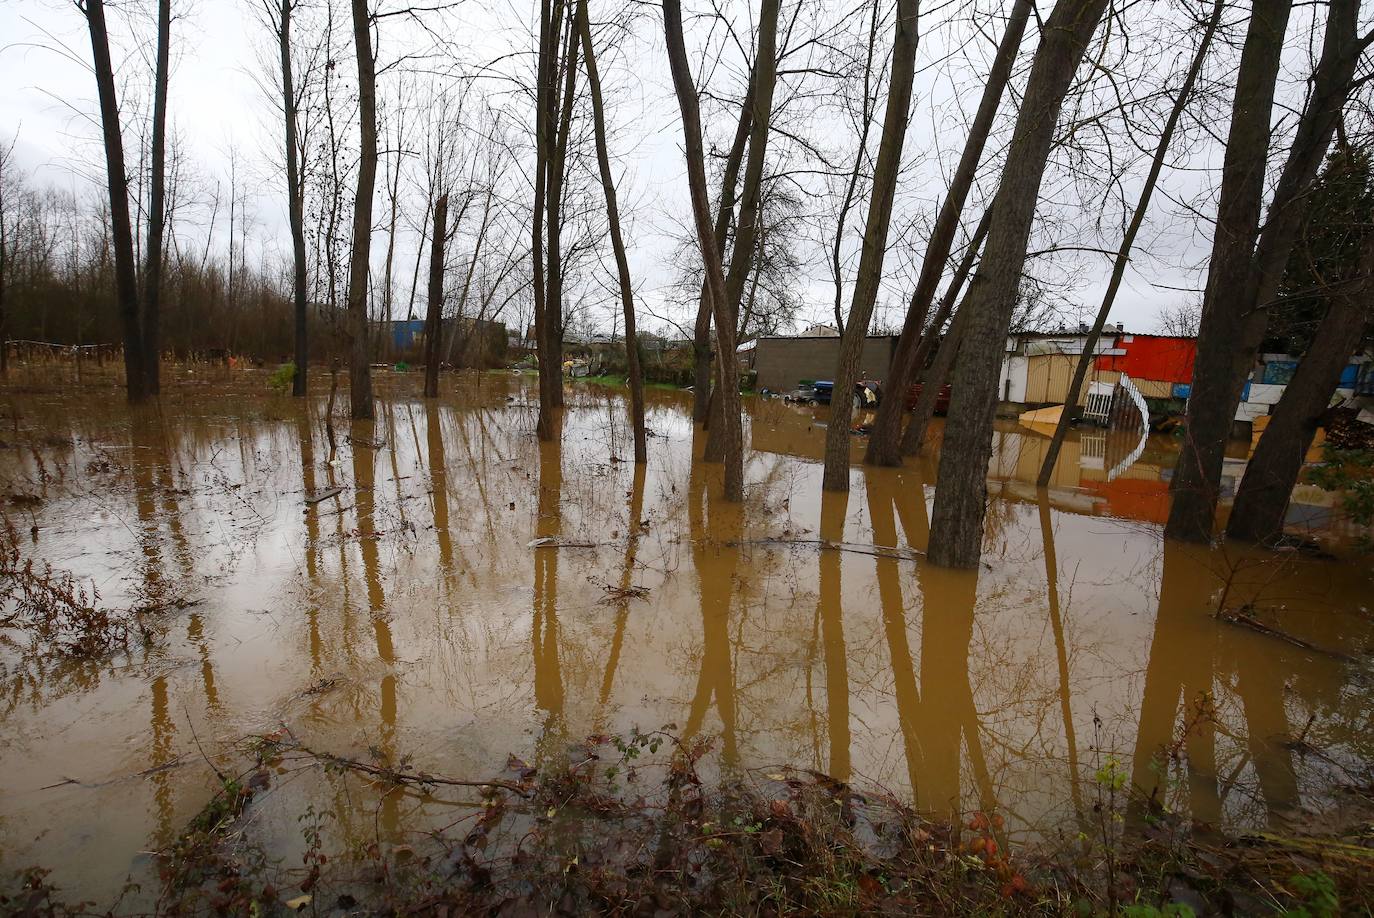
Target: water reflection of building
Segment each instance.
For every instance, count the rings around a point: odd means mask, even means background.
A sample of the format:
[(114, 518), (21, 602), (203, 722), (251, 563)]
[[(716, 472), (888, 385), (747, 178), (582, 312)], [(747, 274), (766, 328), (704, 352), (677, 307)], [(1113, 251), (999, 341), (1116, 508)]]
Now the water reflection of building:
[[(1139, 432), (1087, 429), (1069, 431), (1049, 486), (1052, 506), (1072, 512), (1162, 523), (1166, 517), (1170, 471), (1178, 452), (1174, 440), (1163, 436), (1150, 436), (1135, 461), (1123, 465), (1140, 443)], [(823, 459), (825, 411), (770, 402), (756, 409), (750, 442), (753, 449), (818, 462)], [(1035, 481), (1050, 439), (1005, 420), (997, 421), (993, 455), (988, 469), (992, 492), (1021, 501), (1038, 501)], [(925, 481), (934, 482), (944, 424), (937, 418), (932, 424), (924, 453), (907, 461), (920, 468)], [(855, 463), (861, 461), (864, 440), (856, 437), (852, 446)]]
[[(1081, 428), (1069, 430), (1048, 486), (1051, 504), (1055, 509), (1162, 525), (1167, 518), (1170, 481), (1179, 450), (1177, 439), (1167, 434), (1148, 435), (1142, 443), (1140, 431)], [(822, 462), (828, 410), (785, 404), (778, 400), (755, 401), (749, 443), (755, 451), (784, 455), (810, 462)], [(1034, 502), (1039, 500), (1035, 483), (1050, 440), (1048, 435), (1006, 419), (999, 419), (995, 425), (993, 454), (989, 466), (990, 493), (1019, 501)], [(1309, 530), (1323, 529), (1331, 523), (1333, 495), (1309, 486), (1298, 486), (1289, 509), (1289, 525)], [(1228, 505), (1245, 467), (1248, 443), (1238, 440), (1229, 442), (1221, 484), (1223, 509)], [(924, 454), (907, 460), (908, 464), (919, 467), (926, 482), (934, 482), (943, 431), (943, 419), (935, 418), (930, 427)], [(852, 461), (860, 464), (866, 443), (861, 436), (851, 439)], [(861, 416), (856, 423), (872, 419)]]
[[(1172, 439), (1150, 436), (1135, 461), (1125, 464), (1139, 446), (1140, 432), (1087, 429), (1069, 432), (1048, 486), (1052, 505), (1076, 512), (1163, 524), (1168, 512), (1169, 471), (1178, 453)], [(1018, 500), (1037, 501), (1035, 482), (1050, 441), (1046, 437), (999, 423), (988, 477), (1002, 484), (1001, 492)]]

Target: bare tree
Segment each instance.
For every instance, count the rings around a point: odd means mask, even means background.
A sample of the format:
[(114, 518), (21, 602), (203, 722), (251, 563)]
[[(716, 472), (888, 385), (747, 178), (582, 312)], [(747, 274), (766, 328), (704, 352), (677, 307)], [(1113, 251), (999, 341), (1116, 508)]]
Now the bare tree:
[(110, 211), (111, 237), (114, 253), (116, 300), (123, 327), (126, 392), (129, 403), (141, 403), (148, 393), (139, 310), (138, 289), (123, 142), (103, 0), (85, 0), (79, 6), (86, 18), (91, 39), (103, 134)]
[[(722, 411), (724, 458), (724, 500), (732, 502), (743, 501), (743, 462), (739, 388), (734, 321), (728, 310), (724, 273), (711, 213), (706, 183), (705, 158), (701, 135), (700, 110), (683, 37), (680, 0), (663, 0), (665, 38), (674, 87), (683, 121), (684, 147), (691, 200), (699, 247), (705, 268), (715, 322), (718, 361), (717, 382)], [(757, 59), (764, 59), (763, 41), (761, 37)], [(776, 0), (765, 0), (765, 5)]]
[[(546, 324), (547, 342), (554, 363), (561, 371), (565, 320), (565, 286), (568, 258), (563, 249), (563, 232), (566, 216), (564, 209), (568, 175), (567, 167), (573, 126), (580, 42), (573, 24), (573, 8), (565, 3), (567, 17), (565, 46), (561, 65), (564, 81), (560, 96), (553, 97), (559, 115), (547, 174), (548, 188), (546, 194), (547, 218), (546, 272), (548, 287), (546, 301), (549, 305), (551, 322)], [(561, 383), (551, 390), (554, 407), (563, 407), (564, 395)]]
[[(576, 23), (581, 38), (589, 91), (593, 110), (596, 152), (606, 204), (608, 225), (615, 259), (624, 319), (628, 381), (630, 389), (635, 461), (639, 465), (647, 462), (647, 441), (642, 373), (639, 360), (639, 344), (636, 330), (634, 298), (625, 245), (621, 228), (616, 191), (608, 152), (603, 97), (596, 60), (586, 0), (577, 0)], [(631, 529), (636, 528), (636, 521), (631, 519)]]
[(299, 121), (302, 98), (308, 82), (308, 70), (298, 84), (294, 56), (292, 25), (295, 8), (299, 0), (262, 0), (263, 21), (274, 33), (277, 43), (280, 77), (279, 91), (282, 107), (285, 172), (289, 226), (292, 244), (291, 286), (294, 318), (293, 326), (294, 374), (292, 382), (292, 397), (304, 397), (307, 392), (309, 351), (308, 340), (308, 283), (309, 269), (305, 230), (305, 203), (304, 148)]
[(893, 204), (908, 121), (918, 39), (919, 0), (898, 0), (891, 72), (882, 133), (873, 179), (860, 262), (847, 322), (841, 340), (826, 438), (823, 488), (833, 491), (848, 491), (849, 485), (850, 426), (852, 414), (851, 394), (859, 373), (859, 362), (880, 283)]
[[(750, 96), (753, 111), (735, 237), (725, 281), (726, 301), (724, 311), (729, 317), (734, 339), (738, 344), (740, 308), (745, 289), (750, 277), (759, 234), (759, 226), (764, 191), (763, 187), (776, 77), (776, 46), (779, 0), (762, 0)], [(710, 428), (704, 452), (705, 461), (718, 462), (725, 457), (725, 425), (718, 423), (725, 406), (724, 399), (714, 399)], [(736, 359), (733, 349), (730, 354), (720, 353), (720, 362)]]
[(544, 226), (547, 208), (547, 178), (553, 156), (556, 98), (553, 85), (556, 79), (560, 27), (562, 22), (562, 0), (541, 0), (539, 46), (536, 85), (536, 149), (534, 197), (531, 225), (531, 260), (533, 273), (536, 350), (539, 368), (539, 409), (536, 434), (540, 440), (552, 440), (556, 437), (554, 410), (558, 405), (554, 392), (562, 387), (561, 368), (550, 345), (551, 311), (561, 310), (559, 302), (549, 303), (545, 267)]
[(143, 351), (147, 395), (157, 395), (160, 390), (159, 368), (160, 358), (160, 296), (163, 274), (166, 203), (165, 174), (167, 105), (170, 60), (170, 0), (158, 0), (157, 52), (156, 56), (151, 148), (151, 165), (146, 259), (143, 281), (143, 300), (142, 317)]
[[(389, 139), (391, 148), (387, 163), (386, 182), (385, 186), (389, 210), (387, 229), (387, 242), (381, 291), (383, 327), (389, 329), (393, 316), (394, 286), (393, 273), (397, 227), (400, 207), (400, 181), (403, 170), (407, 130), (405, 97), (409, 89), (409, 83), (403, 78), (398, 80), (395, 104), (391, 112), (391, 126), (394, 132)], [(385, 337), (385, 345), (389, 349), (392, 339), (388, 333)]]
[[(1359, 347), (1374, 312), (1370, 308), (1370, 294), (1374, 289), (1374, 229), (1369, 221), (1374, 211), (1374, 182), (1371, 178), (1369, 151), (1340, 142), (1306, 204), (1302, 245), (1292, 253), (1283, 285), (1287, 312), (1300, 318), (1298, 327), (1310, 338), (1298, 367), (1271, 414), (1239, 485), (1227, 525), (1227, 536), (1270, 544), (1282, 535), (1288, 504), (1317, 429), (1352, 355)], [(1307, 332), (1305, 320), (1315, 320), (1315, 332)], [(1324, 306), (1319, 318), (1312, 314)]]
[(1181, 303), (1162, 309), (1157, 317), (1156, 326), (1161, 333), (1168, 336), (1188, 338), (1196, 337), (1199, 330), (1201, 315), (1200, 303)]
[[(342, 245), (341, 224), (346, 218), (347, 205), (345, 187), (350, 151), (340, 125), (347, 110), (343, 106), (348, 96), (348, 85), (338, 86), (344, 74), (335, 64), (337, 49), (335, 45), (335, 5), (328, 1), (324, 6), (326, 19), (322, 33), (326, 61), (317, 113), (323, 115), (326, 132), (324, 138), (328, 168), (319, 175), (316, 269), (314, 273), (317, 287), (323, 290), (315, 299), (324, 302), (326, 315), (332, 323), (339, 323), (339, 290), (348, 281), (342, 276)], [(312, 109), (305, 118), (307, 125), (316, 111)]]
[(1203, 543), (1211, 539), (1226, 438), (1266, 325), (1268, 303), (1274, 298), (1301, 222), (1302, 210), (1298, 205), (1315, 178), (1333, 134), (1359, 58), (1374, 37), (1356, 38), (1359, 0), (1333, 0), (1329, 5), (1321, 56), (1312, 75), (1311, 91), (1269, 205), (1269, 218), (1260, 232), (1260, 218), (1271, 135), (1270, 119), (1291, 0), (1255, 0), (1238, 73), (1217, 214), (1217, 225), (1204, 300), (1187, 417), (1186, 435), (1171, 486), (1171, 510), (1164, 534), (1170, 538)]
[(1207, 55), (1225, 7), (1225, 0), (1216, 0), (1212, 12), (1162, 131), (1132, 217), (1116, 254), (1110, 279), (1092, 326), (1087, 336), (1067, 392), (1063, 409), (1049, 444), (1036, 483), (1039, 488), (1048, 485), (1073, 416), (1089, 368), (1096, 359), (1097, 344), (1128, 266), (1135, 241), (1147, 213), (1154, 190), (1163, 167), (1175, 132)]
[(1035, 56), (992, 212), (985, 252), (961, 312), (969, 315), (960, 350), (960, 358), (954, 372), (949, 422), (946, 428), (932, 518), (930, 562), (943, 567), (975, 568), (979, 559), (985, 510), (987, 464), (990, 456), (999, 367), (1014, 308), (1040, 188), (1064, 96), (1107, 5), (1107, 0), (1059, 0), (1045, 23), (1044, 35)]
[(290, 26), (293, 0), (282, 0), (279, 37), (281, 61), (284, 116), (286, 172), (288, 191), (288, 212), (292, 241), (293, 270), (292, 285), (294, 312), (294, 338), (295, 374), (293, 380), (293, 397), (306, 396), (309, 358), (307, 314), (307, 262), (304, 223), (304, 183), (298, 148), (297, 101), (293, 72)]
[(1268, 543), (1282, 534), (1287, 508), (1320, 419), (1351, 356), (1360, 343), (1371, 314), (1368, 303), (1371, 290), (1370, 278), (1374, 276), (1374, 242), (1366, 242), (1361, 258), (1362, 276), (1335, 296), (1319, 324), (1310, 347), (1285, 390), (1247, 466), (1235, 498), (1226, 532), (1231, 538)]
[(425, 373), (424, 394), (425, 398), (436, 398), (438, 393), (439, 353), (442, 324), (444, 261), (444, 252), (447, 230), (448, 193), (441, 193), (434, 207), (431, 251), (428, 284), (428, 297), (424, 339), (425, 357)]
[[(714, 231), (719, 249), (718, 257), (723, 260), (725, 242), (734, 213), (739, 172), (743, 163), (745, 148), (750, 134), (754, 109), (753, 100), (754, 77), (751, 72), (749, 85), (742, 103), (734, 137), (724, 167)], [(693, 419), (698, 423), (706, 423), (710, 406), (711, 377), (710, 364), (710, 345), (712, 306), (709, 290), (709, 281), (703, 271), (697, 313), (693, 331), (694, 382)]]
[(889, 397), (880, 403), (864, 460), (869, 464), (896, 466), (901, 462), (900, 439), (905, 392), (925, 365), (934, 336), (938, 334), (946, 317), (937, 316), (927, 335), (922, 333), (936, 289), (949, 257), (960, 220), (1019, 49), (1032, 4), (1031, 0), (1015, 0), (986, 82), (958, 164), (927, 244), (918, 278), (885, 382)]
[(350, 344), (349, 372), (351, 416), (355, 419), (371, 419), (374, 415), (370, 369), (368, 300), (368, 279), (370, 263), (373, 196), (378, 158), (376, 110), (376, 76), (371, 44), (371, 23), (366, 0), (351, 0), (354, 39), (357, 65), (361, 157), (359, 163), (353, 218), (352, 248), (349, 267), (347, 336)]

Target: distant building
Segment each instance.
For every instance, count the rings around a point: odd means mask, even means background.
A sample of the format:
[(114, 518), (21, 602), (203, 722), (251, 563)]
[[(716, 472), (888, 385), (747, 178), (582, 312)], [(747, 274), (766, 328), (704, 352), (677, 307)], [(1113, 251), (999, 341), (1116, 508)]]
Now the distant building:
[[(1086, 382), (1113, 385), (1123, 376), (1128, 376), (1148, 404), (1152, 415), (1183, 413), (1190, 394), (1197, 345), (1194, 337), (1130, 333), (1119, 326), (1105, 329), (1098, 342)], [(1001, 400), (1025, 406), (1064, 404), (1075, 367), (1086, 343), (1086, 331), (1045, 334), (1026, 334), (1009, 336), (1002, 369)], [(1247, 425), (1268, 415), (1280, 399), (1300, 360), (1291, 354), (1259, 354), (1246, 383), (1233, 420)], [(1365, 372), (1366, 357), (1358, 354), (1343, 372), (1337, 394), (1347, 398), (1356, 393)], [(1091, 386), (1085, 384), (1078, 403), (1084, 404)], [(1243, 434), (1247, 428), (1237, 428), (1237, 434)]]
[[(505, 323), (459, 316), (444, 319), (441, 324), (440, 361), (459, 366), (484, 366), (503, 357), (509, 344)], [(377, 346), (384, 359), (417, 363), (423, 362), (425, 319), (403, 319), (375, 323)]]
[[(1088, 328), (1012, 334), (1008, 337), (999, 382), (999, 395), (1002, 401), (1020, 406), (1037, 406), (1065, 404), (1074, 372), (1088, 341)], [(1128, 334), (1119, 326), (1105, 328), (1094, 348), (1095, 359), (1089, 370), (1079, 401), (1080, 406), (1086, 399), (1091, 383), (1114, 385), (1126, 371), (1139, 386), (1143, 381), (1158, 380), (1162, 383), (1156, 386), (1141, 385), (1141, 390), (1147, 397), (1172, 398), (1171, 385), (1179, 364), (1186, 360), (1189, 375), (1195, 346), (1193, 340)], [(1170, 374), (1162, 377), (1154, 369), (1164, 363), (1170, 363)], [(1138, 376), (1135, 369), (1150, 370)]]
[(799, 333), (798, 337), (839, 337), (840, 333), (837, 327), (832, 325), (820, 323), (810, 325)]
[(423, 349), (425, 319), (405, 319), (380, 323), (384, 330), (382, 338), (391, 353), (403, 353), (413, 349)]
[[(801, 381), (830, 380), (834, 378), (839, 356), (840, 338), (835, 334), (823, 334), (815, 336), (765, 337), (755, 339), (750, 366), (758, 373), (756, 387), (779, 391), (794, 390)], [(865, 340), (860, 360), (860, 378), (882, 379), (887, 375), (897, 340), (897, 336), (870, 336)]]

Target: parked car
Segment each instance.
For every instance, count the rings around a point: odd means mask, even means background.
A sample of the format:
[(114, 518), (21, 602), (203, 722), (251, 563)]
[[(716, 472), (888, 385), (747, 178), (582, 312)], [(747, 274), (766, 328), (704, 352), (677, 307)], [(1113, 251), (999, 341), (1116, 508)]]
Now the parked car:
[[(881, 398), (881, 382), (874, 380), (861, 380), (855, 383), (851, 397), (851, 403), (854, 410), (873, 409), (879, 405)], [(834, 381), (817, 380), (813, 384), (813, 400), (815, 404), (830, 405), (833, 398)]]
[[(819, 380), (814, 382), (807, 381), (786, 397), (793, 401), (818, 405), (829, 405), (833, 397), (834, 381)], [(861, 380), (855, 384), (851, 397), (853, 410), (876, 409), (881, 402), (883, 395), (882, 382), (877, 380)], [(938, 392), (934, 409), (936, 415), (945, 415), (949, 410), (951, 387), (947, 383)], [(923, 388), (921, 383), (910, 385), (906, 394), (905, 407), (908, 411), (914, 410)]]
[[(944, 384), (938, 392), (935, 401), (934, 414), (943, 415), (947, 414), (950, 405), (951, 389), (950, 384)], [(923, 389), (923, 384), (917, 382), (909, 387), (906, 397), (906, 407), (908, 411), (914, 410)]]

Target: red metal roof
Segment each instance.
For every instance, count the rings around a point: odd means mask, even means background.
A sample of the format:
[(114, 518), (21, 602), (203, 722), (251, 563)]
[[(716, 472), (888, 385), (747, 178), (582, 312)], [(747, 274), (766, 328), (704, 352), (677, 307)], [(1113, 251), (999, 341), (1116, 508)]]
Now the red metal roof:
[(1096, 369), (1124, 372), (1137, 379), (1177, 383), (1191, 383), (1197, 339), (1166, 336), (1119, 334), (1114, 336), (1113, 349), (1122, 349), (1126, 353), (1119, 355), (1099, 355), (1096, 360)]

